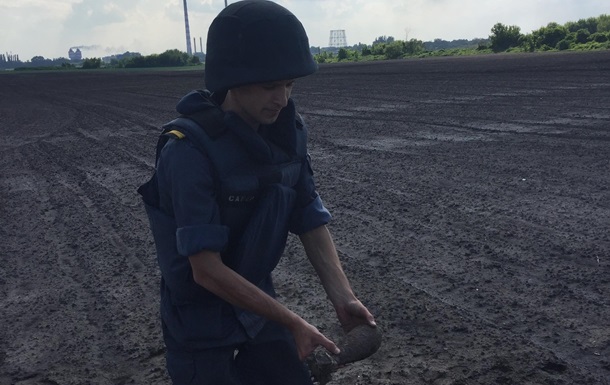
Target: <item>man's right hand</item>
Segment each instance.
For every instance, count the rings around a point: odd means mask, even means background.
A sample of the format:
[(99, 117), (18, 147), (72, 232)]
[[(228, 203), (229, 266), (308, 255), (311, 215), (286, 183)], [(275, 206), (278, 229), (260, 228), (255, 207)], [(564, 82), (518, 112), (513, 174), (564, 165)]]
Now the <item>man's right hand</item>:
[(340, 352), (339, 348), (330, 340), (317, 330), (318, 329), (301, 318), (297, 316), (298, 318), (290, 328), (296, 343), (299, 358), (303, 361), (319, 346), (323, 347), (333, 354), (339, 354)]

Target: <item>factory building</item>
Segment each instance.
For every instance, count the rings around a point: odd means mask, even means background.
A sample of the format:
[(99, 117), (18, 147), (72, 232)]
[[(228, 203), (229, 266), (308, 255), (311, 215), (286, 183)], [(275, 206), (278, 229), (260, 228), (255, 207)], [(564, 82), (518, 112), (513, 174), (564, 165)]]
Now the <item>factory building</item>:
[(81, 61), (82, 59), (82, 53), (80, 49), (78, 48), (70, 48), (70, 49), (68, 52), (68, 56), (71, 61)]

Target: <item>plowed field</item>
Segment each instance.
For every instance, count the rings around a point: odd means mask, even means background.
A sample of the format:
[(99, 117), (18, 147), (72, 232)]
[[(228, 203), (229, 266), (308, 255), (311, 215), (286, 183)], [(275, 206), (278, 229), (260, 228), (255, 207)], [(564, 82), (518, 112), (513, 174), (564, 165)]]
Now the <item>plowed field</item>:
[[(593, 53), (498, 55), (329, 65), (297, 83), (293, 96), (310, 130), (309, 146), (320, 194), (334, 217), (330, 227), (355, 292), (376, 316), (384, 335), (382, 348), (370, 358), (339, 370), (331, 384), (432, 384), (436, 385), (549, 384), (610, 384), (610, 51)], [(174, 105), (184, 93), (203, 86), (202, 71), (77, 71), (71, 72), (0, 74), (0, 384), (167, 384), (158, 310), (158, 273), (152, 239), (136, 188), (150, 177), (154, 162), (154, 148), (160, 126), (175, 117)], [(275, 277), (281, 301), (335, 339), (339, 329), (333, 311), (295, 239), (291, 239)]]

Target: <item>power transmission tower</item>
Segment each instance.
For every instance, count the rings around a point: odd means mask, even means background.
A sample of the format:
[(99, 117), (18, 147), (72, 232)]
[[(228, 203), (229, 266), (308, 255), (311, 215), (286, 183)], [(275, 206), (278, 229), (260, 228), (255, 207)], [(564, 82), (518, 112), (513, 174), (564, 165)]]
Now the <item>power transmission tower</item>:
[(329, 47), (334, 47), (339, 48), (346, 47), (347, 45), (345, 30), (331, 30), (330, 33), (329, 43)]

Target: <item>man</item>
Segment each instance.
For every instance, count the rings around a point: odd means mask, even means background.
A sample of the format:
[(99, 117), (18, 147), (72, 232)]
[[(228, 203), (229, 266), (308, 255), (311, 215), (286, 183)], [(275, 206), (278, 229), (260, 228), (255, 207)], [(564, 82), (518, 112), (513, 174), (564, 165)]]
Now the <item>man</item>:
[(270, 1), (241, 1), (226, 7), (211, 24), (208, 35), (205, 80), (207, 91), (195, 91), (182, 98), (176, 109), (183, 116), (167, 124), (158, 144), (156, 172), (151, 181), (140, 188), (151, 224), (161, 273), (161, 313), (164, 338), (167, 348), (167, 368), (174, 384), (279, 384), (312, 384), (309, 374), (302, 360), (320, 345), (336, 355), (339, 351), (336, 345), (303, 319), (276, 300), (271, 274), (283, 252), (289, 231), (298, 235), (308, 258), (314, 267), (345, 331), (361, 324), (375, 325), (374, 318), (355, 296), (341, 267), (327, 224), (331, 217), (316, 192), (306, 148), (306, 130), (290, 97), (295, 79), (311, 74), (318, 69), (310, 54), (307, 35), (298, 19), (286, 9)]

